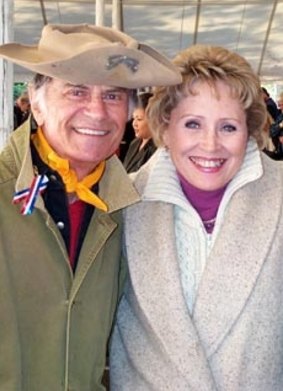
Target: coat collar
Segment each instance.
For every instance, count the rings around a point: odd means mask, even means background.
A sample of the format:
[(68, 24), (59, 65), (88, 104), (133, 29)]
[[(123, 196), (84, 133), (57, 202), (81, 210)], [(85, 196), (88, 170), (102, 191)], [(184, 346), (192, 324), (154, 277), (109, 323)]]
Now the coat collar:
[[(158, 201), (144, 202), (129, 209), (126, 220), (127, 242), (127, 249), (132, 282), (136, 299), (139, 307), (144, 314), (148, 327), (154, 330), (162, 346), (166, 347), (168, 354), (178, 367), (181, 373), (187, 374), (187, 369), (191, 364), (201, 374), (206, 375), (209, 379), (209, 370), (204, 366), (205, 358), (213, 354), (232, 330), (235, 323), (249, 300), (258, 278), (268, 256), (277, 227), (283, 195), (282, 184), (282, 176), (279, 165), (262, 155), (264, 175), (251, 183), (243, 186), (234, 193), (227, 207), (225, 219), (208, 260), (199, 288), (193, 313), (190, 317), (183, 295), (174, 238), (175, 234), (173, 222), (173, 204)], [(141, 230), (138, 234), (132, 227), (138, 220)], [(147, 248), (142, 248), (139, 243), (141, 236)], [(157, 257), (151, 256), (158, 253)]]
[[(186, 198), (183, 193), (176, 173), (176, 169), (171, 159), (169, 152), (163, 148), (160, 148), (150, 162), (151, 168), (147, 181), (142, 194), (142, 199), (150, 201), (157, 200), (166, 202), (170, 202), (186, 209), (188, 203)], [(261, 162), (260, 153), (254, 140), (251, 138), (247, 144), (246, 153), (241, 168), (229, 184), (228, 189), (229, 194), (246, 183), (255, 180), (261, 176), (263, 172)]]
[(255, 286), (260, 273), (268, 257), (280, 218), (283, 195), (281, 180), (282, 182), (280, 168), (263, 155), (265, 175), (259, 180), (241, 189), (235, 193), (231, 202), (228, 206), (224, 221), (206, 265), (199, 288), (196, 300), (193, 317), (208, 356), (217, 350), (224, 339), (231, 331), (233, 326), (249, 299)]
[[(181, 281), (175, 243), (172, 239), (175, 235), (173, 224), (173, 206), (160, 202), (143, 202), (126, 211), (126, 239), (127, 257), (129, 261), (130, 279), (133, 290), (127, 300), (134, 301), (133, 305), (134, 311), (138, 311), (146, 329), (155, 336), (150, 343), (159, 345), (157, 349), (165, 349), (166, 355), (177, 369), (180, 376), (184, 377), (184, 383), (188, 384), (188, 389), (213, 390), (213, 379), (205, 357), (205, 353), (190, 315), (182, 293)], [(138, 220), (140, 231), (132, 228)], [(191, 371), (187, 368), (192, 368), (196, 376), (191, 377)], [(144, 244), (141, 247), (140, 238)]]

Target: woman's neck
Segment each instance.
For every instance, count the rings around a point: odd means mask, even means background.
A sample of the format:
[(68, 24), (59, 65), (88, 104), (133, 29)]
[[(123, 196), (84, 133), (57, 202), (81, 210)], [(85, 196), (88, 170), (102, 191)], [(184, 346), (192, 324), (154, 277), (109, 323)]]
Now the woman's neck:
[(141, 142), (139, 149), (140, 150), (144, 148), (146, 144), (150, 141), (151, 138), (147, 138), (149, 139), (142, 139)]
[(181, 174), (177, 173), (183, 192), (186, 197), (198, 213), (203, 222), (208, 233), (212, 232), (218, 209), (224, 193), (226, 188), (226, 186), (217, 190), (209, 191), (202, 190), (195, 187), (186, 180)]

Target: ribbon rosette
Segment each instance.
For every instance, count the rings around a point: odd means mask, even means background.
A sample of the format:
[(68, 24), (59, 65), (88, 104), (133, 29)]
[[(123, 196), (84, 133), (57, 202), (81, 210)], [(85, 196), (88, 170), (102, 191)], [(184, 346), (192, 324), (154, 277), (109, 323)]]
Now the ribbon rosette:
[(24, 201), (24, 202), (21, 209), (21, 214), (24, 215), (29, 215), (33, 212), (34, 206), (38, 196), (46, 189), (48, 181), (49, 181), (48, 177), (45, 175), (38, 175), (36, 176), (35, 176), (32, 182), (31, 187), (20, 191), (15, 193), (13, 199), (13, 204), (16, 204), (22, 201)]

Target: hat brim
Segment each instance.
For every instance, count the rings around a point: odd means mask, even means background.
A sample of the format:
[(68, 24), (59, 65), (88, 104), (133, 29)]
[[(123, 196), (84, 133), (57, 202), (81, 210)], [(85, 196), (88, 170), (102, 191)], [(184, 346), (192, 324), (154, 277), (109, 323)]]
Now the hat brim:
[[(164, 56), (147, 45), (139, 45), (139, 50), (118, 44), (95, 46), (89, 48), (68, 58), (50, 59), (50, 53), (40, 49), (36, 46), (31, 46), (13, 43), (0, 46), (0, 56), (34, 72), (56, 78), (63, 79), (69, 82), (77, 84), (108, 85), (131, 89), (151, 86), (174, 85), (181, 83), (182, 79), (181, 75), (173, 64)], [(123, 60), (109, 67), (109, 58), (120, 58)], [(134, 60), (137, 65), (137, 72), (130, 66), (127, 59)]]

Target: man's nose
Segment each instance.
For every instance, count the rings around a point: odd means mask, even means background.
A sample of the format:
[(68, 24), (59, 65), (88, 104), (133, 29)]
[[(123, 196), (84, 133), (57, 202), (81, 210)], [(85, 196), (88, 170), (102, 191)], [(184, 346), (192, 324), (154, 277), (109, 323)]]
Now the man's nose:
[(86, 108), (87, 112), (95, 116), (98, 115), (104, 115), (107, 111), (107, 106), (103, 98), (100, 94), (92, 94), (89, 98), (87, 104), (86, 103)]

